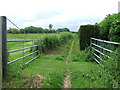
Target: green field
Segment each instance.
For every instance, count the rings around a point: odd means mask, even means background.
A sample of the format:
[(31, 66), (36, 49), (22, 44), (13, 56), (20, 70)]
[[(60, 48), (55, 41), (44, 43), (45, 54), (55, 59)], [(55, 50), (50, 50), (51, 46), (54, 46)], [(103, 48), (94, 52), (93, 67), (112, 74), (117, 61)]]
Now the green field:
[[(78, 36), (77, 34), (65, 33), (59, 33), (55, 34), (8, 34), (8, 40), (18, 40), (37, 39), (40, 35), (40, 37), (44, 43), (41, 45), (48, 44), (48, 46), (44, 46), (43, 49), (48, 51), (46, 52), (41, 52), (38, 58), (23, 68), (21, 68), (22, 62), (22, 60), (19, 61), (11, 64), (9, 66), (8, 74), (6, 78), (3, 82), (3, 88), (63, 88), (64, 82), (64, 80), (66, 76), (66, 68), (69, 68), (70, 72), (71, 87), (69, 88), (111, 88), (112, 86), (110, 82), (105, 78), (108, 76), (98, 64), (92, 60), (91, 59), (89, 55), (90, 55), (89, 49), (87, 50), (80, 51), (79, 48), (79, 43)], [(13, 44), (8, 43), (9, 50), (15, 50), (13, 49), (21, 48), (21, 43), (11, 43)], [(10, 61), (21, 56), (22, 55), (21, 52), (16, 52), (18, 53), (11, 54), (9, 57), (9, 61)], [(70, 55), (69, 59), (68, 66), (66, 66), (65, 62), (69, 52), (72, 42), (73, 40), (74, 42), (72, 52)], [(25, 47), (30, 46), (31, 43), (29, 42), (25, 43)], [(25, 58), (25, 62), (26, 61), (33, 57), (32, 56)], [(30, 50), (25, 51), (25, 55), (26, 54), (30, 52)], [(50, 41), (54, 42), (52, 44), (47, 42), (52, 42)], [(57, 42), (57, 44), (53, 44), (56, 42)], [(46, 43), (45, 40), (48, 40)], [(51, 48), (49, 47), (51, 44)], [(70, 34), (71, 36), (71, 37), (69, 36)], [(47, 39), (44, 38), (48, 37), (47, 38)]]

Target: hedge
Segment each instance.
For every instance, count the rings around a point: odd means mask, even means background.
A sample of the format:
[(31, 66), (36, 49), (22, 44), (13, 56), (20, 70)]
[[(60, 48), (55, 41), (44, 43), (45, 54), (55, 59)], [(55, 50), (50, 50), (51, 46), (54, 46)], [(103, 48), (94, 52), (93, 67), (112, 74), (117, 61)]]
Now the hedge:
[(68, 40), (72, 38), (72, 33), (63, 32), (65, 33), (61, 33), (60, 36), (56, 35), (47, 36), (42, 39), (41, 40), (41, 46), (40, 51), (43, 53), (47, 53), (45, 52), (51, 51), (56, 49), (67, 42)]
[(100, 28), (98, 25), (81, 25), (79, 31), (79, 38), (80, 50), (84, 50), (86, 47), (90, 45), (90, 39), (91, 37), (98, 38), (99, 38), (100, 34), (99, 36)]

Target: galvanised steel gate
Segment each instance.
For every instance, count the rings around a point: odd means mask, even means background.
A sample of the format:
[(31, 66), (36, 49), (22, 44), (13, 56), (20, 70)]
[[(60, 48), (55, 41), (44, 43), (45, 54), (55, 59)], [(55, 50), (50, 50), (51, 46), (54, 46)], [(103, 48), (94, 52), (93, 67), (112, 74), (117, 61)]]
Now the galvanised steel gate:
[[(93, 53), (94, 57), (93, 57), (96, 62), (98, 63), (103, 67), (104, 67), (101, 62), (105, 62), (105, 60), (101, 57), (105, 56), (103, 57), (112, 58), (109, 56), (108, 55), (107, 53), (114, 53), (118, 55), (119, 57), (120, 55), (120, 53), (116, 53), (115, 50), (115, 49), (119, 47), (120, 49), (120, 43), (114, 42), (103, 40), (98, 39), (94, 38), (91, 38), (90, 42), (93, 50)], [(119, 59), (120, 61), (120, 58)]]

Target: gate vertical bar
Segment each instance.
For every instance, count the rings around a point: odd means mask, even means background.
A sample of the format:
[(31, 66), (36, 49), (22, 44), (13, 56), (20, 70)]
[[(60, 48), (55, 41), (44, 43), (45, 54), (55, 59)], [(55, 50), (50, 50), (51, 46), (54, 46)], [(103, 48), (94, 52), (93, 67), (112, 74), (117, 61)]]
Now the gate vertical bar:
[(40, 53), (40, 37), (38, 40), (38, 51), (37, 55), (41, 54)]
[[(22, 69), (24, 66), (24, 58), (22, 60)], [(24, 48), (24, 41), (22, 41), (22, 49), (23, 47)], [(22, 53), (23, 58), (24, 56), (24, 49), (23, 49)]]
[[(32, 47), (32, 54), (33, 52), (32, 56), (32, 60), (34, 57), (34, 47)], [(32, 40), (32, 46), (34, 46), (34, 40)]]
[(1, 60), (0, 61), (1, 63), (2, 61), (2, 65), (1, 64), (0, 66), (2, 66), (2, 74), (2, 78), (5, 78), (7, 74), (8, 70), (7, 59), (8, 58), (7, 55), (7, 37), (6, 32), (7, 34), (7, 30), (6, 26), (7, 28), (6, 21), (6, 17), (4, 16), (0, 16), (0, 59), (3, 59)]

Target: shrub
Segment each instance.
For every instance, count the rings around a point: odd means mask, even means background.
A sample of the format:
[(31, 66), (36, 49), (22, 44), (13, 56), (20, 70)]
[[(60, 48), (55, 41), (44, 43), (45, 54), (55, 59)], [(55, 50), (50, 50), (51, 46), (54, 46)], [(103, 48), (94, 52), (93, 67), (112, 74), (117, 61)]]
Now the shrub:
[(119, 52), (119, 48), (120, 49), (119, 47), (116, 51), (118, 54), (113, 53), (109, 53), (111, 54), (109, 56), (111, 57), (105, 60), (106, 62), (103, 63), (104, 67), (105, 66), (104, 70), (105, 68), (104, 74), (107, 74), (109, 75), (107, 76), (104, 75), (104, 76), (106, 79), (108, 85), (113, 88), (120, 88), (119, 86), (120, 80), (120, 70), (119, 66), (120, 62), (119, 59), (120, 61), (119, 57), (120, 59), (119, 54), (118, 56)]
[(119, 25), (115, 25), (117, 24), (117, 22), (113, 25), (116, 27), (112, 27), (110, 28), (109, 37), (110, 41), (119, 42), (120, 42), (120, 23)]
[(103, 20), (97, 25), (100, 25), (100, 35), (101, 39), (108, 40), (116, 42), (120, 42), (120, 13), (116, 14), (111, 14), (113, 15), (108, 14), (104, 19), (105, 20)]
[(88, 61), (93, 62), (96, 60), (93, 59), (93, 55), (92, 51), (93, 53), (92, 49), (93, 51), (92, 47), (87, 47), (85, 50), (85, 54), (86, 58), (85, 56), (85, 61), (86, 61), (90, 62)]

